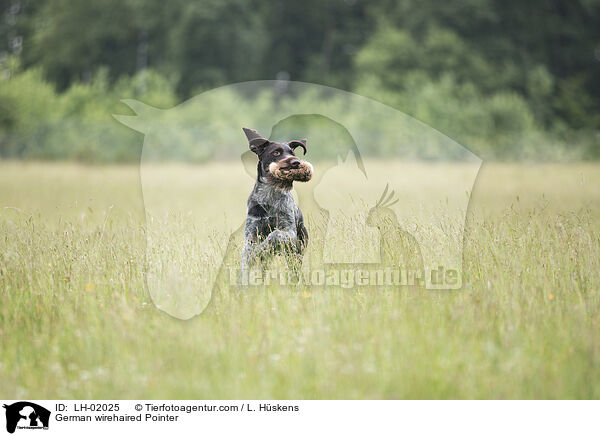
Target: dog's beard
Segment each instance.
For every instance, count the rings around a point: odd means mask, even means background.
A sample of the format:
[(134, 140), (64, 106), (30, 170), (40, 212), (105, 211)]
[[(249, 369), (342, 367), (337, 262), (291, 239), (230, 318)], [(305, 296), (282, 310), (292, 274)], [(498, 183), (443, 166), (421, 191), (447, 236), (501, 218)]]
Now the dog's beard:
[(312, 178), (313, 172), (313, 167), (309, 162), (303, 161), (300, 164), (299, 168), (291, 169), (293, 168), (281, 168), (280, 162), (272, 162), (269, 166), (269, 172), (275, 179), (288, 182), (298, 181), (299, 182), (308, 182)]

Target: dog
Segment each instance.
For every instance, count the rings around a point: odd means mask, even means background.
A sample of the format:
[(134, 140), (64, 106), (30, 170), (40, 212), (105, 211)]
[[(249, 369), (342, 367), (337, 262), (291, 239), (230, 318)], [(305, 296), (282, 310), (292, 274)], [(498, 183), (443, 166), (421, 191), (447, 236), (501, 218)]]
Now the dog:
[(255, 129), (243, 128), (248, 141), (249, 149), (258, 156), (257, 175), (256, 182), (247, 202), (247, 208), (241, 266), (242, 280), (247, 280), (250, 269), (254, 266), (265, 261), (272, 255), (283, 254), (294, 276), (298, 275), (304, 251), (308, 243), (308, 233), (304, 224), (303, 215), (292, 195), (293, 181), (307, 182), (312, 178), (313, 168), (311, 164), (296, 157), (294, 150), (301, 147), (306, 155), (306, 139), (286, 142), (275, 142), (262, 137)]

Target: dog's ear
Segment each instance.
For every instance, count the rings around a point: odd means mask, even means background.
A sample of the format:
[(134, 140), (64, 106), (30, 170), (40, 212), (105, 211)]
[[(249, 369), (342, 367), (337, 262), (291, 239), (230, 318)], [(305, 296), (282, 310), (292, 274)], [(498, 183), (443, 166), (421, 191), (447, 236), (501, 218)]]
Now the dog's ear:
[(250, 150), (258, 155), (261, 153), (263, 148), (269, 141), (260, 135), (256, 130), (243, 127), (243, 130), (248, 140)]
[(307, 150), (306, 148), (306, 144), (307, 140), (305, 139), (301, 139), (303, 140), (294, 140), (289, 142), (288, 145), (293, 149), (300, 147), (303, 149), (303, 154), (306, 154)]

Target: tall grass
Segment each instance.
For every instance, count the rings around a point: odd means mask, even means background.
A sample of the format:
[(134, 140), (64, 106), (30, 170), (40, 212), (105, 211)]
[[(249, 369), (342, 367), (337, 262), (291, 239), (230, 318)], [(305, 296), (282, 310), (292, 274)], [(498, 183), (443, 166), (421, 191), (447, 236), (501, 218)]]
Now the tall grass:
[[(0, 166), (0, 397), (10, 398), (454, 398), (600, 398), (599, 208), (600, 165), (485, 165), (481, 171), (470, 204), (464, 250), (464, 289), (457, 291), (428, 291), (416, 289), (334, 289), (323, 291), (277, 287), (239, 291), (220, 289), (202, 315), (188, 321), (177, 320), (156, 309), (145, 290), (145, 218), (136, 166), (85, 167), (80, 165), (3, 162)], [(182, 189), (179, 201), (189, 203), (190, 209), (208, 207), (215, 198), (214, 181), (226, 177), (232, 200), (243, 202), (253, 182), (234, 163), (199, 166), (170, 165), (147, 168), (147, 175), (174, 183), (194, 181), (198, 189)], [(172, 255), (185, 266), (204, 261), (219, 264), (220, 258), (185, 259), (183, 250)], [(391, 163), (369, 162), (367, 166), (390, 171)]]

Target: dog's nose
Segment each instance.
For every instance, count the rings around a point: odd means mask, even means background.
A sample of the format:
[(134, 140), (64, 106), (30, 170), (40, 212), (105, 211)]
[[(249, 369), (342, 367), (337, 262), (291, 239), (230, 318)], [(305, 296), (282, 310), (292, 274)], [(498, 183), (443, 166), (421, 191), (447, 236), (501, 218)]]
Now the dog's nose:
[(289, 161), (289, 165), (290, 167), (295, 169), (299, 168), (301, 161), (297, 159), (293, 159)]

